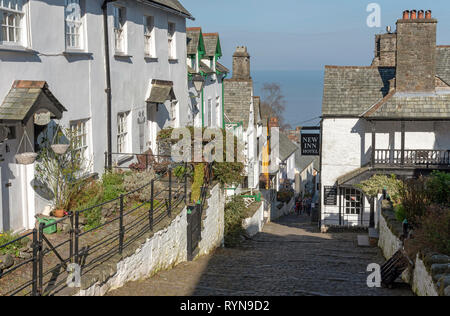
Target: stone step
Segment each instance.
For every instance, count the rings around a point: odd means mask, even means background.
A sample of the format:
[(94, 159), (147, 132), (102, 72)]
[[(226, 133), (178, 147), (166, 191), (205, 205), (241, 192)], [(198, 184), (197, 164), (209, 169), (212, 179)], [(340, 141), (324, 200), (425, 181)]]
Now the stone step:
[(370, 247), (371, 245), (369, 241), (369, 236), (367, 235), (358, 235), (357, 238), (358, 247)]

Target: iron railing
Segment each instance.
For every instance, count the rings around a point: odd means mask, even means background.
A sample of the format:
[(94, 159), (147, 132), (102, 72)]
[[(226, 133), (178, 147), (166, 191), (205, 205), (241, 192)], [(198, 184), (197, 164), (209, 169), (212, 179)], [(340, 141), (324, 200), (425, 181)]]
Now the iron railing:
[(390, 165), (423, 166), (429, 167), (432, 166), (439, 166), (450, 167), (450, 150), (396, 150), (385, 149), (381, 150), (375, 150), (374, 161), (375, 164)]
[[(67, 283), (71, 275), (71, 264), (76, 264), (81, 270), (81, 275), (88, 273), (110, 258), (123, 254), (124, 249), (151, 231), (166, 218), (171, 218), (174, 209), (188, 202), (187, 180), (187, 172), (182, 181), (174, 181), (171, 167), (165, 173), (160, 175), (143, 186), (133, 191), (122, 195), (117, 198), (82, 210), (71, 212), (66, 217), (47, 224), (41, 223), (38, 228), (6, 244), (0, 246), (0, 253), (9, 246), (18, 243), (23, 243), (31, 241), (32, 249), (31, 257), (3, 271), (0, 270), (0, 295), (28, 295), (35, 296), (52, 295), (67, 287)], [(96, 227), (88, 227), (85, 220), (95, 212), (101, 212), (106, 208), (113, 209), (113, 214)], [(57, 241), (53, 240), (52, 236), (61, 234), (46, 235), (45, 230), (54, 226), (59, 227), (65, 227), (68, 237)], [(132, 195), (148, 193), (148, 199), (141, 203), (127, 208), (125, 203)], [(14, 276), (14, 272), (20, 270), (20, 277)], [(202, 196), (207, 195), (202, 190)], [(185, 169), (188, 165), (184, 163)]]

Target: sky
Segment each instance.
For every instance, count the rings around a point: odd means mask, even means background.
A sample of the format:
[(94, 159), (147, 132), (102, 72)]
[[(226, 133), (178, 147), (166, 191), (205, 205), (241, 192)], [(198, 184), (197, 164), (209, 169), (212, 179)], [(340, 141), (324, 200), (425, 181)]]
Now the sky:
[[(438, 19), (438, 44), (450, 44), (450, 0), (381, 0), (377, 1), (359, 0), (250, 0), (180, 0), (197, 20), (188, 22), (188, 26), (201, 26), (204, 33), (219, 32), (224, 56), (221, 61), (227, 66), (231, 66), (232, 54), (237, 46), (247, 46), (252, 59), (252, 70), (322, 70), (325, 65), (369, 65), (373, 59), (374, 35), (385, 31), (386, 26), (390, 25), (395, 31), (395, 23), (402, 15), (403, 11), (409, 9), (426, 10), (431, 9), (434, 17)], [(365, 10), (370, 3), (378, 3), (381, 9), (381, 27), (369, 28), (366, 21), (370, 13)]]

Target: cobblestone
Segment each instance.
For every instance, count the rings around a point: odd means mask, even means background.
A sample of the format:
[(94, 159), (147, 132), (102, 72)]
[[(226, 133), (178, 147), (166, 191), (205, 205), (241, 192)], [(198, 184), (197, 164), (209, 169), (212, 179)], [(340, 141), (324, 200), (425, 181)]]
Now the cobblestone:
[(111, 292), (111, 296), (131, 295), (154, 296), (166, 295), (183, 296), (233, 295), (267, 296), (271, 295), (278, 296), (290, 295), (303, 296), (336, 295), (403, 296), (413, 295), (410, 289), (405, 283), (398, 283), (394, 289), (368, 288), (366, 284), (367, 275), (366, 268), (369, 263), (383, 263), (384, 259), (379, 248), (359, 248), (356, 244), (356, 233), (321, 234), (317, 228), (309, 223), (307, 218), (292, 215), (282, 218), (278, 222), (267, 224), (262, 232), (236, 249), (219, 249), (209, 256), (204, 256), (193, 262), (182, 263), (170, 271), (164, 271), (146, 280), (129, 283), (122, 288)]

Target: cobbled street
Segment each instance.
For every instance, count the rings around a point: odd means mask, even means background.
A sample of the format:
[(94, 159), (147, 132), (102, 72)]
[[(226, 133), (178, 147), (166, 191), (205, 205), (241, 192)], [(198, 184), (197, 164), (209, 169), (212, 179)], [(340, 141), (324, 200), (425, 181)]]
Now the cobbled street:
[(262, 233), (247, 241), (238, 249), (220, 249), (211, 255), (203, 257), (193, 262), (183, 263), (169, 271), (164, 271), (146, 280), (128, 283), (124, 287), (107, 294), (113, 296), (161, 296), (165, 295), (182, 296), (207, 296), (211, 295), (228, 296), (240, 296), (244, 295), (257, 296), (320, 296), (333, 295), (408, 296), (413, 294), (407, 284), (399, 283), (394, 289), (374, 288), (367, 288), (366, 281), (368, 274), (366, 270), (368, 264), (385, 262), (379, 248), (361, 248), (356, 245), (356, 233), (321, 234), (318, 228), (308, 222), (309, 218), (292, 215), (275, 222), (267, 224)]

